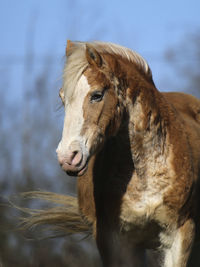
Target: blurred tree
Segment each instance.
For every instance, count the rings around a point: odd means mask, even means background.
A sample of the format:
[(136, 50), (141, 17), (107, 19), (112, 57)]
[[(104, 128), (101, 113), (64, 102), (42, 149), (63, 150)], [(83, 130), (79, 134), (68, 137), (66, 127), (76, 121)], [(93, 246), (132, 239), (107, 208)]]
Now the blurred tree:
[[(52, 87), (52, 56), (47, 56), (41, 69), (40, 74), (35, 77), (34, 72), (34, 68), (29, 70), (32, 74), (25, 73), (29, 76), (29, 82), (25, 83), (24, 88), (24, 94), (21, 102), (15, 100), (14, 106), (7, 93), (10, 79), (8, 74), (3, 77), (0, 81), (0, 87), (6, 89), (0, 91), (0, 118), (1, 122), (0, 127), (0, 190), (0, 264), (7, 267), (14, 266), (71, 266), (99, 266), (99, 261), (98, 254), (89, 246), (90, 240), (79, 243), (72, 237), (64, 239), (44, 240), (40, 241), (36, 239), (31, 241), (24, 238), (22, 234), (13, 231), (17, 227), (19, 213), (14, 209), (6, 206), (7, 202), (6, 197), (11, 194), (18, 194), (21, 192), (38, 189), (48, 190), (56, 192), (76, 194), (75, 185), (76, 179), (72, 178), (67, 178), (66, 174), (62, 172), (57, 162), (55, 151), (61, 132), (61, 127), (59, 127), (59, 122), (62, 114), (56, 115), (54, 106), (56, 95), (58, 100), (58, 90)], [(23, 204), (27, 207), (35, 205), (31, 200)], [(33, 232), (32, 238), (36, 238)], [(28, 59), (27, 64), (31, 63)], [(21, 205), (22, 201), (17, 203)], [(14, 202), (16, 205), (16, 198)]]
[[(34, 37), (37, 14), (34, 12), (30, 18), (27, 29), (26, 48), (26, 55), (23, 63), (24, 69), (22, 94), (20, 96), (15, 92), (14, 100), (10, 101), (10, 82), (11, 70), (3, 69), (4, 73), (0, 81), (0, 87), (5, 90), (0, 90), (0, 186), (0, 266), (11, 267), (60, 266), (80, 267), (100, 266), (99, 256), (95, 247), (94, 242), (89, 239), (79, 242), (73, 237), (49, 240), (37, 240), (35, 232), (31, 236), (34, 240), (29, 240), (23, 237), (22, 233), (15, 232), (20, 214), (16, 209), (9, 207), (7, 197), (10, 195), (17, 195), (22, 192), (39, 189), (56, 192), (76, 194), (76, 179), (68, 177), (61, 170), (57, 162), (55, 151), (61, 133), (63, 109), (59, 109), (58, 113), (55, 113), (55, 99), (58, 99), (58, 88), (54, 88), (52, 85), (57, 78), (54, 74), (52, 66), (55, 61), (54, 54), (52, 53), (44, 57), (39, 73), (36, 74), (36, 61), (34, 53)], [(30, 200), (25, 200), (23, 203), (25, 207), (32, 207), (36, 204)], [(14, 204), (23, 205), (21, 200), (14, 198)], [(69, 8), (76, 8), (77, 1), (73, 1), (73, 5)], [(74, 33), (74, 27), (69, 26), (69, 30), (73, 28)]]
[[(58, 117), (52, 107), (58, 91), (50, 85), (52, 72), (51, 67), (51, 57), (47, 57), (43, 69), (38, 76), (34, 78), (29, 78), (34, 81), (29, 85), (29, 93), (23, 99), (21, 105), (17, 105), (13, 108), (9, 102), (5, 94), (0, 91), (0, 118), (2, 123), (0, 125), (0, 155), (1, 159), (0, 164), (0, 203), (0, 264), (7, 267), (14, 266), (72, 266), (99, 266), (99, 262), (98, 253), (94, 254), (93, 246), (89, 246), (90, 240), (79, 243), (73, 237), (50, 240), (44, 240), (40, 241), (36, 239), (31, 241), (24, 238), (22, 234), (12, 231), (17, 227), (19, 213), (14, 209), (7, 206), (6, 196), (40, 188), (39, 189), (75, 194), (75, 185), (76, 179), (72, 178), (67, 179), (66, 174), (60, 170), (56, 160), (55, 150), (61, 130), (58, 124)], [(8, 86), (9, 77), (5, 77), (1, 82), (3, 87)], [(30, 200), (23, 203), (26, 207), (35, 205)], [(24, 119), (20, 121), (18, 114), (24, 114)], [(32, 238), (36, 238), (33, 232)], [(21, 205), (22, 201), (17, 203)], [(19, 160), (20, 155), (22, 160)], [(16, 205), (16, 198), (14, 202)]]
[[(55, 99), (58, 99), (58, 92), (59, 84), (57, 90), (53, 85), (56, 78), (52, 66), (55, 68), (55, 60), (53, 52), (45, 57), (43, 61), (40, 59), (41, 64), (40, 71), (36, 73), (36, 61), (34, 53), (34, 40), (37, 16), (37, 12), (33, 12), (27, 25), (26, 52), (25, 61), (23, 62), (24, 70), (22, 92), (17, 88), (12, 88), (15, 90), (10, 90), (11, 71), (3, 67), (3, 74), (0, 83), (0, 100), (0, 200), (0, 266), (11, 267), (59, 266), (81, 267), (100, 266), (100, 262), (98, 254), (93, 241), (89, 239), (81, 242), (79, 242), (73, 237), (49, 240), (37, 240), (34, 232), (32, 235), (33, 240), (28, 240), (23, 237), (22, 233), (12, 231), (17, 228), (19, 212), (15, 209), (8, 206), (7, 196), (12, 195), (17, 195), (21, 192), (39, 189), (61, 193), (66, 193), (76, 194), (76, 179), (68, 177), (61, 170), (57, 162), (55, 151), (62, 129), (62, 125), (61, 120), (63, 116), (62, 109), (55, 113)], [(73, 32), (73, 37), (77, 31), (72, 23), (76, 22), (70, 14), (77, 14), (71, 10), (76, 9), (78, 2), (74, 1), (69, 4), (67, 17), (69, 20), (67, 24), (68, 30)], [(32, 207), (36, 204), (32, 200), (26, 200), (23, 206)], [(22, 201), (14, 199), (14, 203), (22, 206)], [(8, 91), (15, 95), (11, 101)], [(90, 19), (84, 11), (85, 18)], [(16, 91), (17, 89), (21, 92), (20, 96)], [(61, 62), (56, 62), (57, 66)]]
[[(77, 242), (75, 238), (69, 237), (65, 239), (45, 240), (26, 240), (21, 234), (9, 230), (16, 228), (18, 213), (14, 210), (5, 206), (6, 202), (5, 196), (39, 188), (45, 190), (55, 191), (59, 193), (68, 193), (75, 194), (75, 179), (67, 177), (60, 169), (57, 163), (55, 151), (61, 132), (61, 124), (62, 110), (56, 116), (53, 108), (58, 90), (52, 87), (52, 82), (53, 72), (52, 67), (53, 55), (45, 57), (39, 76), (34, 73), (34, 55), (30, 44), (33, 43), (31, 35), (27, 39), (27, 54), (24, 75), (24, 92), (21, 103), (16, 100), (14, 104), (10, 99), (8, 92), (10, 78), (7, 70), (2, 77), (0, 87), (4, 89), (0, 91), (0, 176), (0, 264), (7, 267), (16, 266), (24, 267), (47, 266), (61, 266), (80, 267), (100, 266), (99, 256), (95, 248), (94, 242), (87, 240), (83, 242)], [(192, 93), (200, 97), (200, 32), (190, 35), (175, 47), (168, 50), (165, 55), (167, 60), (173, 71), (173, 75), (174, 88)], [(29, 200), (24, 206), (32, 206), (34, 203)], [(198, 266), (194, 261), (191, 266)]]
[[(75, 194), (75, 179), (67, 177), (60, 169), (57, 163), (55, 151), (61, 132), (61, 125), (62, 109), (59, 110), (59, 114), (55, 116), (54, 105), (58, 90), (52, 87), (52, 76), (54, 80), (52, 67), (53, 55), (45, 57), (39, 76), (34, 73), (34, 55), (30, 44), (34, 41), (29, 36), (28, 41), (24, 77), (24, 92), (21, 103), (16, 100), (14, 104), (10, 99), (8, 92), (10, 78), (7, 70), (2, 77), (0, 87), (4, 89), (0, 91), (0, 176), (0, 244), (0, 264), (7, 267), (16, 266), (24, 267), (47, 266), (56, 266), (85, 267), (100, 266), (100, 261), (94, 243), (89, 240), (80, 243), (76, 241), (76, 238), (70, 237), (52, 240), (26, 240), (21, 234), (9, 230), (16, 227), (19, 214), (15, 210), (5, 206), (6, 202), (5, 196), (39, 188), (44, 190), (48, 190), (60, 193), (68, 193)], [(166, 58), (173, 70), (173, 74), (176, 79), (173, 79), (174, 85), (173, 87), (200, 96), (200, 33), (191, 35), (176, 47), (169, 49), (166, 53)], [(35, 204), (29, 200), (24, 206), (32, 206)], [(193, 262), (191, 266), (198, 266)]]
[(171, 81), (173, 88), (190, 93), (200, 98), (200, 31), (196, 30), (195, 32), (186, 34), (183, 40), (178, 44), (174, 47), (167, 50), (165, 56), (166, 59), (170, 66), (173, 73)]

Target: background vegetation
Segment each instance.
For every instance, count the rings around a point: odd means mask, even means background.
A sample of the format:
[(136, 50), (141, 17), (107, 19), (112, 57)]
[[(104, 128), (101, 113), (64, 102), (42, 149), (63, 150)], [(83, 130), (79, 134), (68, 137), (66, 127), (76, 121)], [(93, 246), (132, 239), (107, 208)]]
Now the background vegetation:
[[(15, 231), (19, 222), (18, 218), (20, 214), (17, 210), (8, 206), (10, 197), (14, 204), (30, 207), (39, 207), (43, 204), (27, 200), (23, 200), (17, 196), (22, 192), (38, 189), (66, 194), (76, 195), (76, 178), (67, 177), (60, 169), (57, 162), (55, 150), (61, 135), (62, 127), (62, 121), (64, 112), (58, 97), (58, 92), (61, 85), (61, 79), (58, 80), (54, 70), (59, 66), (61, 70), (65, 59), (58, 59), (53, 49), (42, 58), (36, 58), (33, 48), (35, 26), (38, 20), (33, 14), (29, 24), (26, 36), (26, 49), (25, 58), (17, 59), (0, 59), (1, 76), (0, 81), (0, 203), (0, 266), (11, 267), (61, 266), (80, 267), (101, 266), (99, 256), (94, 243), (90, 238), (80, 241), (82, 237), (78, 236), (71, 236), (64, 238), (58, 238), (50, 240), (39, 240), (39, 234), (33, 231), (25, 234)], [(160, 77), (162, 88), (168, 88), (175, 91), (184, 91), (200, 97), (200, 30), (196, 29), (185, 34), (180, 42), (167, 49), (159, 59), (168, 64), (168, 71)], [(14, 96), (9, 93), (14, 86), (11, 79), (13, 68), (18, 68), (19, 64), (23, 69), (22, 86), (19, 94)], [(80, 14), (76, 14), (76, 19), (70, 21), (72, 26), (76, 28), (77, 19)], [(76, 1), (74, 1), (70, 9), (76, 9)], [(100, 14), (96, 11), (92, 17), (94, 18)], [(35, 68), (39, 66), (40, 70), (36, 72)], [(192, 266), (199, 266), (197, 262)]]

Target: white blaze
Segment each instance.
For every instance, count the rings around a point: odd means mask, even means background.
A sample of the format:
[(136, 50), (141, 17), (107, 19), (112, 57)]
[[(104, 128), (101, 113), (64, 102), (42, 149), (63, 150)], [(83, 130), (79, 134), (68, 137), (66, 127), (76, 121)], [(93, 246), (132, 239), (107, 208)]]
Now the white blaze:
[[(83, 74), (77, 83), (73, 93), (72, 99), (68, 105), (66, 106), (62, 138), (58, 146), (57, 151), (57, 152), (62, 154), (64, 155), (67, 151), (71, 149), (70, 145), (75, 142), (79, 144), (82, 149), (82, 150), (86, 150), (85, 149), (84, 145), (85, 141), (80, 135), (82, 127), (84, 122), (83, 113), (83, 106), (84, 100), (90, 89), (87, 79)], [(83, 153), (87, 151), (83, 151), (82, 151)]]

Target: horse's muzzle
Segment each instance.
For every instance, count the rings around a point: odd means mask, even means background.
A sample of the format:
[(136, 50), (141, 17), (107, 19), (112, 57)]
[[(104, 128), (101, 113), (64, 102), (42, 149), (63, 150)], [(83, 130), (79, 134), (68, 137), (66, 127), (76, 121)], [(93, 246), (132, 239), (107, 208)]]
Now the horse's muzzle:
[(74, 176), (80, 176), (84, 174), (87, 168), (87, 157), (83, 155), (83, 154), (80, 148), (80, 150), (75, 149), (77, 150), (71, 150), (67, 151), (63, 154), (58, 151), (57, 152), (58, 161), (63, 170), (67, 172), (69, 175)]

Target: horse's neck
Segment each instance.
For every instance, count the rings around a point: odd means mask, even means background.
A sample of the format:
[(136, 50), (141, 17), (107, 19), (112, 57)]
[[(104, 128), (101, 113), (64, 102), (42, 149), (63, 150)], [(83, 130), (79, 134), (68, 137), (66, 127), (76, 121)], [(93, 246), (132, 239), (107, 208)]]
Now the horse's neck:
[[(110, 212), (114, 214), (118, 214), (120, 205), (119, 203), (121, 200), (121, 196), (125, 193), (127, 185), (131, 178), (133, 173), (134, 167), (132, 159), (129, 139), (128, 132), (128, 123), (124, 123), (120, 130), (116, 136), (108, 139), (102, 149), (98, 154), (93, 156), (89, 162), (88, 169), (84, 176), (79, 178), (78, 183), (79, 206), (82, 213), (88, 220), (90, 222), (95, 222), (98, 211), (99, 212), (106, 207)], [(117, 216), (113, 216), (114, 219)]]
[(132, 157), (134, 164), (136, 170), (139, 175), (143, 175), (147, 168), (153, 166), (148, 166), (148, 162), (156, 162), (154, 160), (165, 156), (164, 149), (165, 151), (165, 143), (167, 131), (167, 126), (166, 126), (170, 112), (167, 104), (161, 94), (154, 88), (140, 90), (140, 92), (134, 100), (134, 101), (128, 104), (129, 118), (129, 135)]

